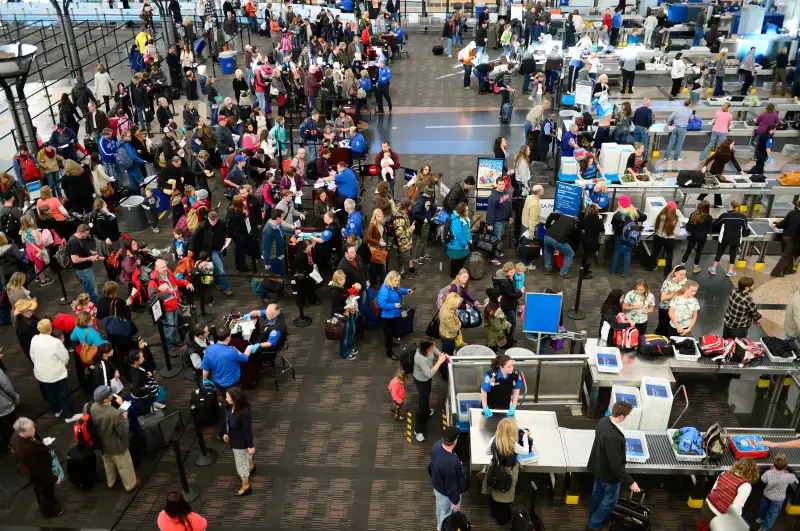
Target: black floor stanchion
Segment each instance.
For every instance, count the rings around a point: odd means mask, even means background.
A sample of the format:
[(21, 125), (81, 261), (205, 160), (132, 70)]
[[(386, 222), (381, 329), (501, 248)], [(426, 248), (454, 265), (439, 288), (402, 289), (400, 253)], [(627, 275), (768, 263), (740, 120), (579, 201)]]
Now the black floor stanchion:
[(182, 494), (185, 500), (190, 503), (195, 500), (200, 496), (201, 490), (197, 485), (188, 483), (181, 453), (179, 442), (178, 440), (173, 440), (172, 443), (173, 449), (175, 456), (179, 474), (179, 478), (181, 483), (181, 488)]
[(195, 427), (198, 443), (200, 450), (200, 455), (196, 456), (194, 460), (194, 464), (199, 467), (206, 467), (216, 462), (217, 458), (217, 454), (216, 450), (207, 447), (205, 443), (202, 428), (198, 423), (196, 417), (193, 412), (193, 422)]
[(64, 305), (71, 304), (72, 301), (68, 298), (63, 279), (61, 275), (61, 271), (60, 270), (56, 272), (62, 293), (62, 297), (58, 300), (60, 305)]
[(582, 266), (579, 271), (578, 283), (575, 295), (575, 304), (574, 308), (566, 312), (567, 317), (574, 320), (581, 320), (585, 318), (586, 314), (579, 308), (582, 285), (583, 280), (584, 276), (584, 270)]
[(160, 299), (156, 299), (150, 306), (151, 315), (158, 329), (161, 343), (161, 348), (164, 355), (165, 364), (165, 368), (159, 371), (159, 376), (166, 378), (171, 378), (177, 376), (181, 371), (181, 367), (177, 366), (173, 367), (170, 358), (170, 354), (166, 347), (167, 343), (164, 331), (164, 325), (163, 318), (164, 314), (163, 305)]
[(294, 325), (301, 328), (309, 327), (313, 323), (312, 318), (304, 315), (304, 311), (303, 304), (298, 304), (299, 316), (293, 320)]

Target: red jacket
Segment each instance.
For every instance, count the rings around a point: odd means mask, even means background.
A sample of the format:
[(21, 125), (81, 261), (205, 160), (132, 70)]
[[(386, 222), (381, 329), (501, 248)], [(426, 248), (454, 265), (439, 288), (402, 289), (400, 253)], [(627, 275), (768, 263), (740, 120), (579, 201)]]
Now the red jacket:
[[(399, 156), (393, 151), (391, 151), (391, 157), (394, 163), (394, 171), (396, 172), (399, 170), (400, 166)], [(380, 172), (381, 165), (381, 161), (383, 158), (383, 152), (382, 150), (375, 156), (375, 163), (376, 169)]]
[(608, 29), (610, 30), (612, 26), (612, 15), (608, 13), (605, 13), (602, 20), (602, 23), (607, 26)]
[(177, 310), (180, 302), (180, 292), (179, 287), (185, 287), (190, 283), (186, 280), (178, 279), (170, 269), (169, 272), (169, 281), (171, 285), (171, 289), (168, 293), (163, 293), (158, 289), (161, 282), (155, 269), (150, 278), (148, 285), (148, 293), (150, 300), (157, 296), (162, 299), (164, 307), (164, 311), (168, 312)]

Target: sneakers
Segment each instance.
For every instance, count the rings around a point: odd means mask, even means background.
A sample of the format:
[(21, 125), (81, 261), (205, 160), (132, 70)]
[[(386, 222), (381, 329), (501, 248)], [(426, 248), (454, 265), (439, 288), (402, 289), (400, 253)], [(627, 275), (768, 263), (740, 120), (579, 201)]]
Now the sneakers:
[(62, 412), (60, 411), (55, 413), (54, 412), (54, 416), (57, 418), (60, 418), (62, 414)]
[(434, 413), (434, 408), (429, 408), (429, 417), (433, 417)]
[(424, 442), (425, 440), (424, 434), (420, 433), (414, 432), (414, 436), (417, 441), (420, 442)]
[(571, 279), (573, 275), (569, 272), (565, 274), (558, 273), (557, 278), (562, 280)]
[(227, 290), (223, 290), (224, 295), (228, 297), (231, 297), (233, 294), (232, 290), (228, 289)]
[(155, 233), (160, 233), (160, 229), (157, 227), (153, 227), (152, 231)]
[(432, 256), (428, 254), (426, 254), (421, 257), (423, 260), (428, 261), (432, 260)]
[(716, 275), (716, 270), (715, 268), (709, 267), (707, 271), (708, 271), (708, 273), (712, 275)]
[(738, 274), (734, 271), (730, 271), (730, 269), (726, 274), (727, 277), (733, 277), (737, 275)]
[(351, 361), (356, 359), (358, 357), (352, 354), (347, 357), (348, 358), (343, 358), (344, 360)]
[(490, 259), (490, 263), (497, 266), (501, 265), (501, 262), (499, 260), (495, 259)]
[(536, 266), (532, 264), (531, 264), (526, 267), (526, 270), (531, 271), (536, 270)]
[(82, 417), (82, 413), (77, 413), (72, 416), (68, 418), (65, 418), (65, 423), (69, 424), (77, 421), (81, 419)]
[(417, 257), (412, 260), (417, 264), (420, 265), (424, 264), (425, 259), (424, 261), (423, 257)]
[(153, 408), (156, 410), (160, 410), (165, 408), (166, 406), (163, 404), (158, 402), (154, 402), (153, 404)]
[(699, 265), (695, 265), (693, 268), (693, 274), (697, 274), (701, 272), (702, 269), (701, 268)]
[(354, 349), (352, 350), (351, 351), (351, 355), (355, 356), (356, 355), (359, 353), (358, 350)]
[(54, 279), (49, 277), (45, 277), (45, 279), (41, 281), (41, 286), (43, 287), (52, 284), (54, 281)]
[(763, 522), (763, 521), (760, 517), (756, 517), (755, 519), (755, 523), (760, 524), (764, 523)]

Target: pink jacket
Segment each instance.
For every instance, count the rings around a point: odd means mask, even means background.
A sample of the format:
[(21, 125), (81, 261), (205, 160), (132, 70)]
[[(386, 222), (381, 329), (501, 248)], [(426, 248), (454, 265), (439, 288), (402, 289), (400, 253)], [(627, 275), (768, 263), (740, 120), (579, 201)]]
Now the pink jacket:
[(406, 393), (405, 386), (404, 382), (397, 381), (395, 378), (392, 378), (388, 387), (390, 391), (392, 397), (395, 403), (402, 403), (406, 397)]

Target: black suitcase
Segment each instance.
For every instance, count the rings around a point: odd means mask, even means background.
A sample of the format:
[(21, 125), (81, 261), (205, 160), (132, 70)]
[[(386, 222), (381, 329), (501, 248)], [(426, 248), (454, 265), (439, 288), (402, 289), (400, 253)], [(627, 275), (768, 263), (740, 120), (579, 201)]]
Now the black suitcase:
[(148, 414), (140, 416), (138, 420), (142, 435), (144, 452), (151, 452), (159, 450), (165, 447), (169, 441), (164, 440), (159, 424), (163, 420), (165, 416), (162, 409)]
[(97, 482), (97, 457), (93, 450), (86, 449), (76, 445), (69, 449), (67, 456), (66, 474), (75, 487), (82, 489), (89, 489), (94, 487)]
[(190, 408), (193, 420), (195, 425), (203, 427), (215, 426), (219, 423), (220, 407), (217, 396), (216, 390), (203, 391), (196, 389), (192, 394), (190, 401)]
[(532, 491), (531, 496), (531, 503), (530, 512), (519, 510), (513, 515), (511, 522), (510, 531), (544, 531), (544, 525), (541, 519), (535, 509), (535, 503), (537, 488), (535, 483), (531, 482)]
[(649, 520), (650, 510), (643, 505), (645, 495), (642, 490), (641, 497), (638, 503), (633, 501), (633, 492), (627, 500), (619, 500), (613, 509), (610, 519), (610, 524), (609, 531), (651, 531), (651, 525)]
[(444, 51), (444, 47), (440, 45), (434, 45), (432, 49), (432, 53), (437, 56), (439, 56), (443, 55)]
[(413, 332), (414, 324), (415, 308), (409, 308), (406, 312), (406, 316), (397, 318), (395, 325), (395, 333), (397, 337), (402, 337), (409, 334)]

